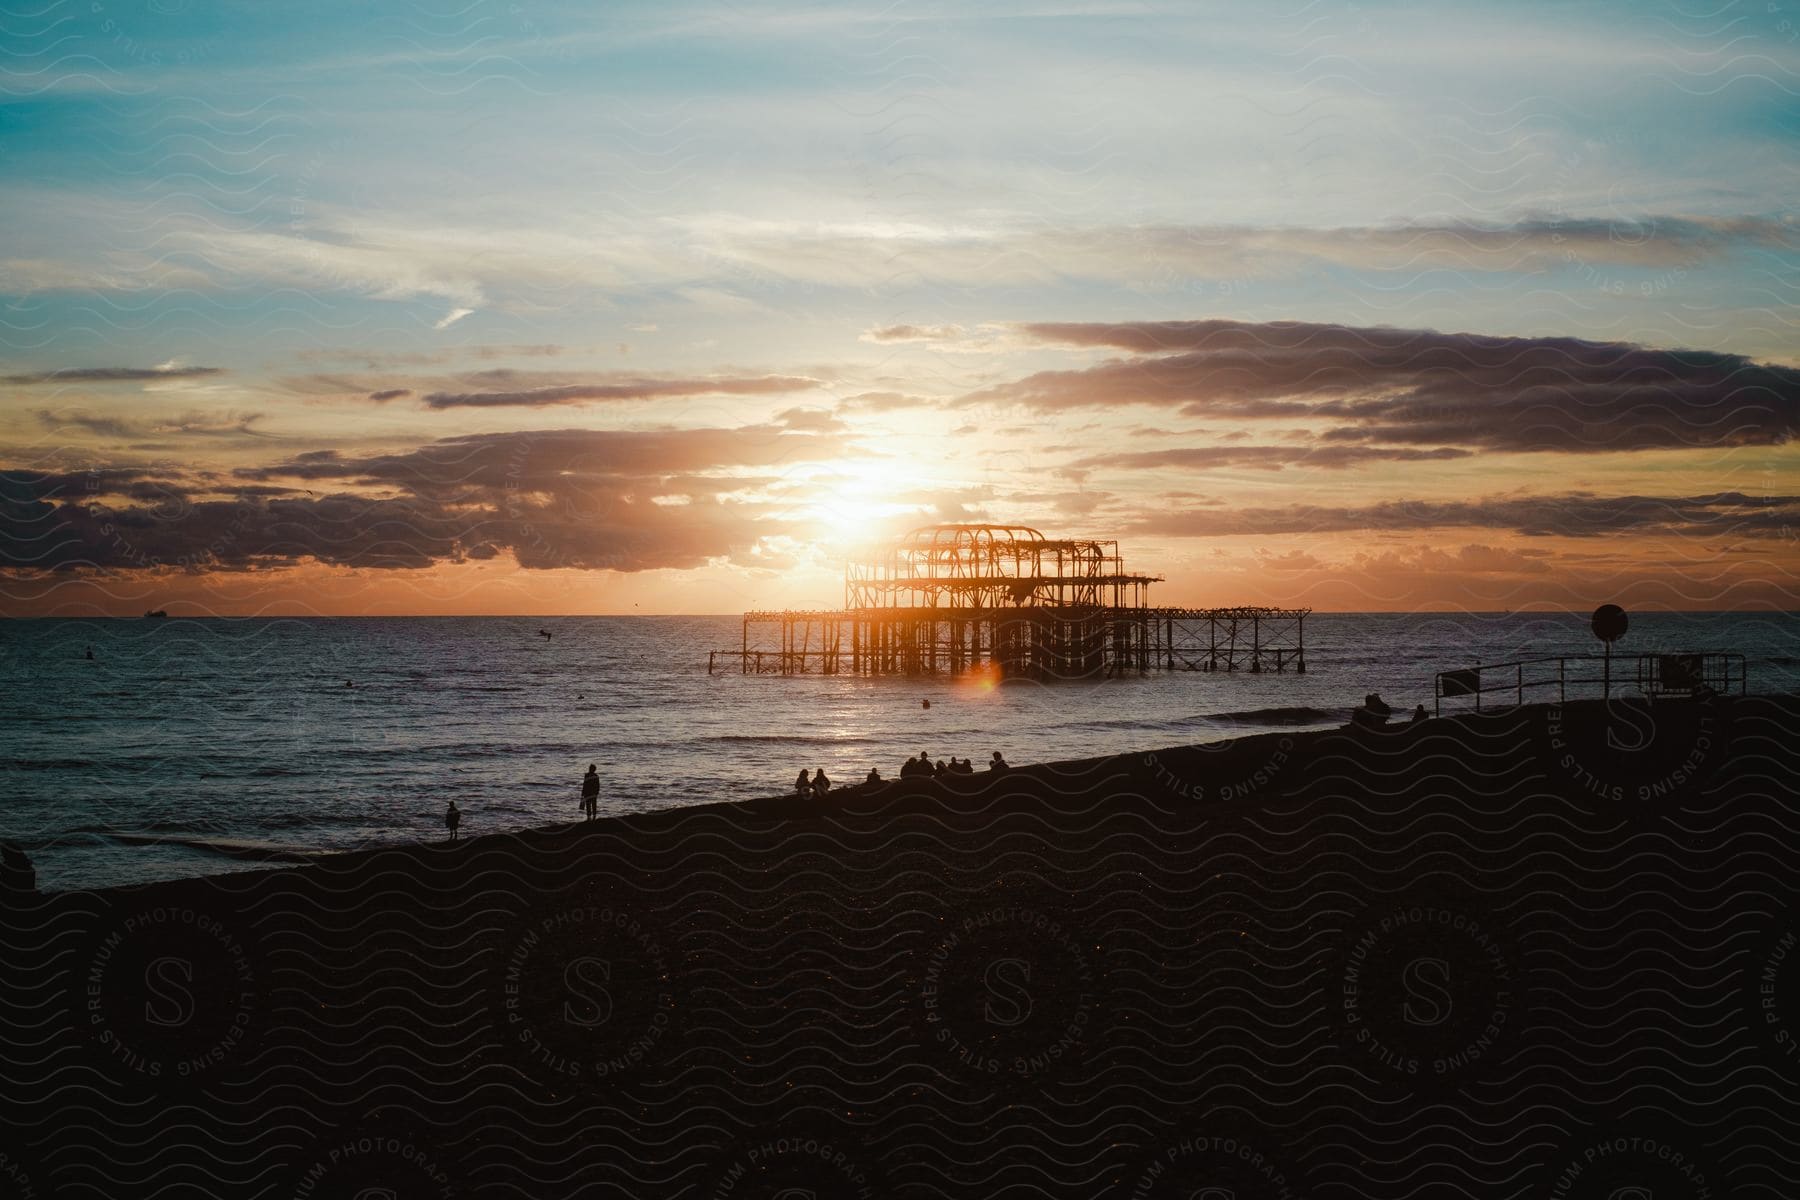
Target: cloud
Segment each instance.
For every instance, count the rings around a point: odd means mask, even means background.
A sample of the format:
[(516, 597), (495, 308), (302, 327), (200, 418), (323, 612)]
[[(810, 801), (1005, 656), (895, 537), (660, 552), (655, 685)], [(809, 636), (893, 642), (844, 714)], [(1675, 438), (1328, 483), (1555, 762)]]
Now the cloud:
[(815, 408), (793, 407), (774, 416), (774, 421), (790, 431), (813, 433), (829, 433), (846, 431), (850, 427), (828, 410)]
[(120, 418), (98, 416), (82, 412), (57, 413), (47, 409), (37, 409), (33, 414), (40, 424), (50, 429), (76, 428), (98, 437), (121, 439), (135, 438), (145, 436), (141, 427)]
[(213, 376), (223, 373), (223, 368), (200, 366), (183, 366), (165, 364), (146, 368), (132, 367), (96, 367), (66, 368), (0, 377), (0, 384), (19, 386), (62, 383), (90, 383), (149, 381)]
[(32, 413), (43, 426), (53, 429), (77, 428), (99, 437), (122, 439), (175, 436), (195, 436), (210, 437), (229, 436), (270, 437), (252, 428), (267, 417), (263, 412), (217, 411), (191, 411), (186, 413), (133, 419), (95, 415), (79, 410), (65, 412), (38, 408)]
[(1126, 351), (1127, 355), (1084, 368), (1041, 372), (964, 395), (958, 405), (1009, 404), (1044, 412), (1135, 404), (1172, 408), (1186, 416), (1251, 420), (1288, 418), (1330, 423), (1320, 442), (1449, 447), (1494, 451), (1599, 452), (1706, 446), (1774, 445), (1788, 441), (1800, 420), (1800, 370), (1716, 352), (1659, 349), (1562, 337), (1512, 337), (1328, 324), (1207, 320), (1113, 324), (1027, 324), (1021, 330), (1040, 343)]
[(15, 257), (0, 259), (0, 294), (23, 295), (45, 292), (77, 290), (108, 290), (129, 291), (144, 288), (151, 281), (133, 272), (108, 269), (55, 259)]
[[(575, 294), (636, 301), (656, 291), (706, 311), (752, 312), (784, 285), (883, 290), (916, 282), (972, 287), (1056, 286), (1082, 280), (1155, 291), (1185, 289), (1202, 279), (1237, 284), (1331, 269), (1397, 273), (1409, 282), (1423, 271), (1576, 274), (1601, 269), (1668, 271), (1793, 244), (1793, 227), (1764, 216), (1647, 215), (1622, 221), (1544, 214), (1497, 222), (1422, 221), (1326, 225), (1148, 222), (1045, 226), (1037, 220), (952, 216), (911, 220), (770, 220), (734, 213), (666, 214), (649, 218), (549, 210), (476, 225), (412, 210), (402, 214), (346, 209), (313, 200), (302, 219), (279, 228), (222, 226), (217, 213), (165, 215), (157, 224), (157, 238), (106, 268), (28, 259), (0, 260), (0, 285), (14, 294), (69, 287), (221, 289), (254, 284), (434, 305), (442, 329), (480, 309), (522, 312), (567, 304)], [(104, 206), (94, 216), (120, 229), (136, 218), (130, 211)], [(952, 326), (912, 325), (926, 337)], [(976, 350), (968, 341), (942, 340), (946, 348)]]
[(438, 496), (457, 489), (548, 491), (595, 481), (652, 479), (670, 474), (773, 467), (801, 461), (833, 460), (850, 452), (845, 439), (837, 436), (792, 433), (777, 424), (736, 427), (630, 431), (573, 429), (520, 431), (442, 438), (405, 451), (351, 457), (334, 450), (310, 451), (273, 464), (236, 469), (235, 477), (261, 480), (275, 478), (354, 481), (369, 485), (394, 485)]
[(860, 340), (879, 344), (892, 343), (954, 341), (964, 337), (965, 330), (959, 325), (922, 326), (901, 324), (868, 329), (860, 335)]
[(845, 413), (858, 412), (877, 413), (930, 406), (935, 402), (927, 397), (889, 391), (869, 391), (845, 397), (837, 404), (837, 410)]
[(309, 348), (296, 351), (294, 357), (302, 362), (354, 362), (369, 370), (430, 366), (468, 358), (487, 360), (526, 357), (559, 357), (571, 349), (560, 344), (534, 343), (530, 344), (488, 344), (439, 347), (418, 351), (373, 350), (365, 348)]
[(1800, 529), (1800, 496), (1755, 497), (1734, 491), (1689, 497), (1620, 496), (1599, 497), (1584, 493), (1522, 497), (1494, 497), (1465, 501), (1389, 501), (1357, 506), (1302, 504), (1274, 507), (1213, 508), (1161, 513), (1128, 524), (1131, 533), (1189, 537), (1210, 537), (1255, 534), (1320, 534), (1359, 531), (1390, 532), (1462, 527), (1504, 529), (1523, 535), (1583, 538), (1617, 534), (1698, 536), (1791, 537)]
[(1113, 453), (1077, 459), (1064, 469), (1082, 471), (1103, 468), (1146, 469), (1172, 468), (1193, 470), (1229, 467), (1251, 467), (1273, 470), (1295, 465), (1337, 469), (1373, 461), (1439, 461), (1470, 457), (1472, 451), (1450, 447), (1419, 449), (1399, 447), (1301, 446), (1251, 446), (1182, 447), (1142, 452)]
[(771, 375), (758, 377), (684, 378), (616, 377), (602, 381), (522, 389), (454, 393), (433, 391), (423, 398), (427, 408), (440, 409), (463, 407), (540, 407), (597, 402), (635, 401), (680, 396), (729, 395), (771, 395), (810, 390), (819, 386), (819, 381), (805, 377)]
[[(684, 569), (747, 551), (762, 538), (788, 528), (772, 504), (740, 498), (741, 491), (774, 481), (765, 472), (802, 461), (843, 461), (853, 453), (838, 434), (792, 434), (777, 424), (730, 428), (647, 431), (548, 430), (447, 438), (393, 453), (356, 455), (316, 450), (219, 478), (202, 474), (171, 478), (128, 467), (55, 474), (15, 470), (0, 473), (0, 569), (21, 572), (157, 569), (246, 570), (318, 562), (357, 568), (403, 569), (509, 552), (525, 568)], [(685, 495), (687, 504), (655, 503), (654, 496)]]
[[(1729, 217), (1654, 214), (1624, 221), (1545, 214), (1498, 222), (1425, 221), (1329, 226), (1172, 223), (1051, 228), (953, 222), (827, 223), (708, 217), (688, 222), (704, 263), (760, 279), (783, 279), (836, 287), (886, 287), (917, 280), (968, 286), (1050, 285), (1078, 279), (1142, 287), (1183, 287), (1196, 278), (1233, 281), (1290, 277), (1321, 266), (1405, 273), (1409, 278), (1425, 270), (1539, 274), (1557, 271), (1688, 268), (1741, 250), (1790, 246), (1795, 232), (1780, 221), (1756, 215)], [(863, 339), (876, 342), (953, 341), (956, 327), (903, 324), (868, 330)]]
[(370, 392), (367, 397), (371, 402), (384, 403), (400, 398), (412, 395), (411, 388), (389, 388)]

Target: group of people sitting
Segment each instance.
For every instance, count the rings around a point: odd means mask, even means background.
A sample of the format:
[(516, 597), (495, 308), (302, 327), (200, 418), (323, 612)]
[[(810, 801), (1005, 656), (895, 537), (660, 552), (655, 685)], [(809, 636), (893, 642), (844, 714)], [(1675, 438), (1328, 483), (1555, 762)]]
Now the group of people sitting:
[[(947, 763), (941, 759), (933, 763), (928, 753), (922, 751), (917, 758), (909, 758), (904, 761), (899, 773), (902, 779), (935, 777), (950, 774), (974, 774), (972, 760), (953, 757)], [(999, 769), (1004, 766), (1004, 759), (996, 750), (989, 769)]]
[[(1394, 715), (1396, 710), (1382, 699), (1379, 694), (1373, 692), (1366, 695), (1362, 706), (1352, 712), (1352, 724), (1367, 727), (1378, 727), (1386, 724), (1390, 716)], [(1413, 711), (1411, 719), (1414, 724), (1429, 719), (1426, 707), (1421, 703)]]
[(795, 782), (795, 795), (814, 795), (823, 796), (831, 789), (832, 783), (824, 769), (820, 768), (815, 775), (809, 779), (809, 772), (805, 769), (801, 769)]
[[(899, 773), (900, 779), (930, 778), (954, 774), (974, 775), (972, 760), (952, 757), (948, 762), (939, 759), (934, 763), (927, 752), (921, 751), (918, 757), (905, 759)], [(795, 795), (823, 796), (831, 789), (832, 785), (824, 769), (820, 768), (811, 774), (803, 768), (795, 781)], [(1008, 765), (1000, 751), (994, 751), (988, 765), (990, 771), (996, 772), (1008, 769)], [(865, 785), (878, 785), (886, 782), (877, 768), (871, 768), (864, 781)]]

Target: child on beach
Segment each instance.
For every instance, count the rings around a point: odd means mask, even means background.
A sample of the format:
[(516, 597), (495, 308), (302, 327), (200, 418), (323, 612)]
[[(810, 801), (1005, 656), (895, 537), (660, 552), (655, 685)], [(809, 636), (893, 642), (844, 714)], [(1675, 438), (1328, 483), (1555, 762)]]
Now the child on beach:
[(597, 765), (590, 763), (581, 785), (581, 802), (585, 815), (585, 820), (591, 821), (597, 819), (597, 803), (600, 787), (600, 783), (597, 773)]
[(449, 833), (449, 840), (453, 842), (458, 841), (461, 813), (453, 799), (449, 801), (444, 818), (445, 825)]

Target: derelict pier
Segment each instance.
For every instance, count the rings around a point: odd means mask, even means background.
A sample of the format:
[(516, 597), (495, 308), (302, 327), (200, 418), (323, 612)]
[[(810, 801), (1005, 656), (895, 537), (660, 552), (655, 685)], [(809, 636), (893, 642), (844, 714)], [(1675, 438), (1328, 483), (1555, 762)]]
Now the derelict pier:
[(737, 669), (745, 674), (907, 676), (994, 673), (1003, 678), (1051, 679), (1113, 677), (1157, 671), (1306, 671), (1303, 626), (1310, 609), (1256, 607), (1174, 608), (1150, 606), (1147, 591), (1161, 577), (1126, 572), (1116, 540), (1048, 539), (1032, 528), (988, 525), (939, 525), (913, 530), (891, 544), (845, 565), (845, 607), (834, 610), (755, 611), (744, 614), (740, 647), (710, 652), (709, 671)]

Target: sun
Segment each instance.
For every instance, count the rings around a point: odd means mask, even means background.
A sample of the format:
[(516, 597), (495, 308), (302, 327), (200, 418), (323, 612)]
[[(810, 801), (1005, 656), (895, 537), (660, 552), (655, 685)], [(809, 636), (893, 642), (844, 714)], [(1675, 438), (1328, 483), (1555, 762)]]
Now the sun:
[(824, 541), (837, 546), (848, 546), (880, 535), (899, 517), (919, 511), (920, 506), (905, 499), (906, 493), (916, 489), (918, 481), (904, 473), (897, 464), (878, 461), (862, 461), (852, 469), (832, 468), (816, 477), (817, 494), (811, 507)]

